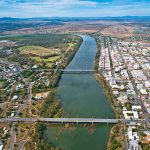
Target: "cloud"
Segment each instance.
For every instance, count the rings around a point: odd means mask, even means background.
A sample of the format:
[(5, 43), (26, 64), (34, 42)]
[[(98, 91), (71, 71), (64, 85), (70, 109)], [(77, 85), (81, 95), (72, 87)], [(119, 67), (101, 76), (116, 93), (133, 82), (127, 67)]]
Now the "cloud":
[(72, 17), (70, 16), (83, 17), (89, 17), (108, 16), (114, 16), (135, 15), (140, 15), (140, 16), (144, 15), (148, 15), (150, 14), (149, 3), (150, 5), (150, 0), (0, 0), (0, 16), (2, 17), (6, 16), (13, 17), (40, 17), (61, 16), (65, 16)]
[(73, 0), (35, 0), (37, 1), (31, 0), (1, 0), (0, 2), (6, 5), (17, 5), (15, 4), (20, 5), (33, 5), (31, 6), (36, 5), (34, 6), (38, 5), (47, 6), (45, 5), (52, 6), (65, 6), (63, 7), (68, 6), (66, 7), (76, 5), (84, 6), (88, 6), (90, 7), (95, 6), (99, 3), (90, 1)]

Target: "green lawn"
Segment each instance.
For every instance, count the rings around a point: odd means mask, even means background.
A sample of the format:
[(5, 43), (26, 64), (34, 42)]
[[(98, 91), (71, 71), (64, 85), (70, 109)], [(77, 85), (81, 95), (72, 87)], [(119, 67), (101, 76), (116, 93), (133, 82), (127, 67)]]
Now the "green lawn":
[(20, 54), (30, 55), (33, 56), (33, 55), (41, 57), (49, 56), (53, 56), (56, 55), (54, 56), (61, 54), (59, 52), (53, 49), (47, 48), (45, 48), (41, 46), (24, 46), (17, 49), (20, 51)]
[(46, 63), (46, 67), (48, 68), (52, 68), (53, 63)]
[(58, 60), (59, 62), (60, 56), (60, 52), (53, 49), (41, 47), (42, 46), (25, 46), (18, 48), (18, 49), (20, 53), (21, 54), (25, 55), (29, 55), (29, 56), (34, 62), (40, 66), (43, 63), (45, 63), (45, 67), (48, 68), (52, 68), (53, 64), (55, 64)]
[(47, 63), (44, 65), (48, 68), (52, 68), (52, 65), (56, 63), (56, 62), (60, 60), (60, 56), (53, 56), (51, 57), (50, 57), (46, 59), (44, 59), (40, 57), (31, 57), (31, 59), (35, 61), (35, 63), (39, 64), (39, 66), (42, 62)]

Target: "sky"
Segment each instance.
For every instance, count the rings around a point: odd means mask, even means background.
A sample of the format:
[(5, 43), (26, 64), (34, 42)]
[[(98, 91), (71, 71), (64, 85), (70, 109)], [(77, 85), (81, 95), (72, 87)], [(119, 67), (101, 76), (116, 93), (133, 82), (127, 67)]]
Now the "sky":
[(51, 17), (55, 16), (64, 17), (96, 17), (117, 16), (150, 16), (150, 0), (0, 0), (0, 17), (10, 17), (21, 18), (42, 17)]

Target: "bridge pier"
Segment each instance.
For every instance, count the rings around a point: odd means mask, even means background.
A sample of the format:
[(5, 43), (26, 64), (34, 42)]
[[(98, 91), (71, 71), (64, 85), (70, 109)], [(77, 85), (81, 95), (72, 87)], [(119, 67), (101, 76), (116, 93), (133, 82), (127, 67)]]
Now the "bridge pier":
[(92, 120), (92, 127), (94, 123), (93, 122)]
[(77, 116), (77, 126), (78, 124), (78, 114)]
[(93, 115), (92, 117), (92, 127), (93, 125)]
[(107, 126), (109, 123), (107, 119), (107, 121)]

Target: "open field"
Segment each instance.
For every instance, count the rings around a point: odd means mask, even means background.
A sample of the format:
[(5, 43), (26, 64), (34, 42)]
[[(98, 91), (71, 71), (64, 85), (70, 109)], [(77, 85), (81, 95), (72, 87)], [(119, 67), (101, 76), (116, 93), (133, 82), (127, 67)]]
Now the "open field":
[(42, 46), (24, 46), (17, 49), (21, 52), (19, 53), (22, 54), (34, 56), (38, 56), (42, 57), (49, 56), (50, 57), (51, 56), (55, 56), (61, 54), (59, 52), (53, 49), (41, 47)]
[(45, 63), (46, 68), (52, 68), (53, 64), (54, 64), (60, 60), (60, 56), (52, 56), (47, 58), (35, 57), (30, 57), (36, 64), (41, 65), (43, 63)]
[(42, 65), (42, 63), (45, 63), (46, 68), (52, 68), (52, 67), (55, 63), (59, 61), (60, 57), (59, 54), (60, 56), (60, 52), (57, 50), (51, 48), (50, 50), (50, 48), (46, 48), (39, 46), (25, 46), (18, 48), (18, 49), (21, 55), (25, 55), (30, 57), (38, 66)]
[(100, 33), (102, 33), (104, 35), (114, 37), (120, 38), (133, 36), (133, 34), (136, 30), (137, 29), (133, 26), (118, 25), (114, 25), (116, 26), (111, 26), (102, 30)]
[(138, 38), (142, 37), (147, 38), (149, 38), (150, 36), (150, 28), (148, 27), (142, 27), (137, 24), (138, 25), (122, 24), (117, 24), (119, 25), (114, 25), (107, 27), (104, 29), (100, 31), (99, 32), (99, 33), (105, 35), (103, 36), (108, 36), (116, 38), (121, 39), (127, 40), (133, 37)]
[(38, 57), (31, 57), (31, 60), (32, 58), (35, 62), (39, 63), (43, 62), (50, 63), (54, 62), (60, 59), (60, 56), (53, 56), (51, 57), (50, 57), (46, 59), (45, 59)]

